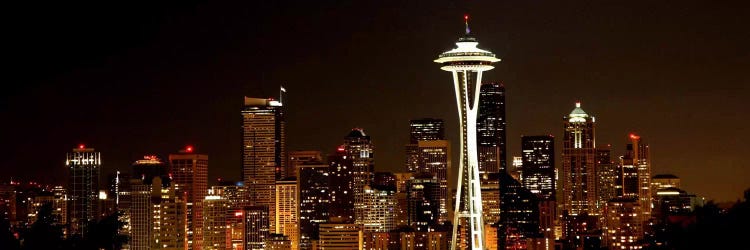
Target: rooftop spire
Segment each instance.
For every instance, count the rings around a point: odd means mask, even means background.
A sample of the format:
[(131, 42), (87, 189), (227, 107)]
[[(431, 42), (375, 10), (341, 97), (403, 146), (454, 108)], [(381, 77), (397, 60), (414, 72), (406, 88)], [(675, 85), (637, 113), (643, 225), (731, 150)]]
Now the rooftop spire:
[(464, 15), (465, 23), (465, 29), (466, 35), (470, 34), (470, 28), (469, 30), (468, 20), (469, 18), (468, 14), (466, 14)]

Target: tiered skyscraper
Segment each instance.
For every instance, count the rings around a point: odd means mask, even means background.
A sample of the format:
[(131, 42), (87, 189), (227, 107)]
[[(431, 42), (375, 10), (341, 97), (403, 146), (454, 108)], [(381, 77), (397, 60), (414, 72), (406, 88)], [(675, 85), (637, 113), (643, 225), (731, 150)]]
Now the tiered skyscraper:
[(458, 226), (468, 227), (467, 231), (470, 241), (470, 250), (483, 250), (485, 246), (482, 212), (482, 204), (477, 147), (477, 121), (479, 101), (479, 94), (482, 72), (493, 69), (492, 63), (501, 61), (491, 52), (477, 48), (477, 39), (471, 36), (468, 26), (468, 16), (465, 16), (466, 23), (466, 34), (456, 42), (457, 48), (443, 53), (434, 61), (441, 64), (441, 69), (452, 73), (455, 90), (461, 135), (461, 145), (457, 186), (455, 211), (453, 221), (453, 229), (451, 249), (456, 249), (457, 243)]
[(575, 107), (571, 113), (564, 117), (564, 127), (562, 163), (562, 174), (561, 178), (562, 190), (562, 213), (573, 216), (586, 213), (593, 215), (598, 213), (597, 204), (597, 186), (595, 152), (595, 118), (587, 114), (581, 107), (581, 103), (576, 103)]
[(172, 182), (178, 194), (184, 194), (187, 207), (187, 225), (188, 249), (198, 250), (202, 249), (202, 229), (203, 215), (202, 211), (203, 207), (202, 203), (207, 195), (208, 156), (204, 154), (196, 154), (192, 146), (188, 146), (177, 154), (169, 154), (169, 161), (171, 165)]
[(97, 218), (99, 191), (99, 182), (101, 167), (101, 155), (92, 148), (87, 148), (83, 145), (79, 145), (79, 147), (72, 150), (72, 152), (67, 154), (65, 165), (68, 167), (68, 173), (69, 181), (67, 191), (69, 196), (68, 201), (68, 208), (69, 235), (74, 235), (78, 234), (85, 238), (88, 228), (89, 223), (96, 222)]
[(353, 187), (354, 201), (355, 223), (360, 225), (363, 223), (364, 215), (365, 197), (364, 190), (366, 186), (370, 186), (373, 183), (374, 161), (373, 147), (370, 136), (367, 136), (361, 128), (355, 128), (344, 138), (344, 148), (348, 157), (351, 157), (353, 165), (353, 179), (354, 183)]
[[(477, 123), (478, 162), (481, 186), (483, 218), (486, 228), (499, 222), (501, 210), (501, 191), (500, 173), (506, 172), (507, 163), (506, 156), (506, 140), (505, 87), (502, 83), (489, 82), (481, 84), (479, 98), (479, 107)], [(495, 244), (493, 241), (486, 244)]]
[[(256, 206), (267, 206), (269, 215), (257, 218), (275, 218), (275, 183), (283, 176), (286, 156), (285, 135), (285, 121), (283, 105), (279, 100), (245, 97), (242, 113), (243, 123), (243, 142), (242, 147), (243, 181), (249, 190), (251, 199)], [(270, 227), (274, 228), (274, 219), (270, 222)]]
[(448, 172), (450, 168), (451, 157), (449, 141), (445, 140), (445, 134), (444, 121), (440, 119), (425, 118), (425, 119), (410, 120), (410, 142), (406, 145), (407, 159), (407, 171), (414, 173), (428, 173), (439, 182), (440, 197), (436, 197), (439, 199), (439, 211), (437, 221), (448, 221), (449, 198), (448, 197)]

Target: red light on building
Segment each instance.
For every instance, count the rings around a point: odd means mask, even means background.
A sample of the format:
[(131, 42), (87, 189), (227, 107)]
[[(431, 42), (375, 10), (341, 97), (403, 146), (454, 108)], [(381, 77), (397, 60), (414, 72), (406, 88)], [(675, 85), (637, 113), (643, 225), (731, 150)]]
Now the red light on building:
[(243, 213), (241, 212), (235, 212), (235, 216), (238, 217), (242, 217)]
[(634, 134), (632, 132), (629, 136), (630, 138), (636, 140), (641, 139), (639, 138), (641, 137)]
[(466, 14), (464, 17), (465, 20), (468, 20), (469, 18), (468, 14), (467, 16)]
[(340, 152), (344, 152), (345, 150), (344, 146), (341, 146), (337, 148), (337, 151)]
[(191, 146), (187, 146), (186, 148), (186, 152), (193, 152), (193, 147)]
[(79, 149), (84, 149), (85, 147), (85, 145), (83, 144), (79, 144), (78, 148), (79, 146)]

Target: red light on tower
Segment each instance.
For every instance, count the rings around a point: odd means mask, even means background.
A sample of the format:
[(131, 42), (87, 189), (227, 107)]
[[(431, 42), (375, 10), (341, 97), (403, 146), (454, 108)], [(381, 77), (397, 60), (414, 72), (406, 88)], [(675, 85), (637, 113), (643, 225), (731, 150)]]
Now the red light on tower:
[(85, 145), (83, 144), (79, 144), (78, 147), (80, 149), (84, 149), (85, 147)]
[(637, 135), (633, 133), (632, 132), (629, 136), (631, 139), (636, 140), (640, 139), (640, 136)]
[(344, 152), (345, 150), (344, 146), (341, 146), (337, 148), (337, 151), (340, 152)]
[(193, 147), (191, 146), (187, 146), (185, 150), (187, 151), (185, 152), (189, 152), (187, 153), (193, 152)]

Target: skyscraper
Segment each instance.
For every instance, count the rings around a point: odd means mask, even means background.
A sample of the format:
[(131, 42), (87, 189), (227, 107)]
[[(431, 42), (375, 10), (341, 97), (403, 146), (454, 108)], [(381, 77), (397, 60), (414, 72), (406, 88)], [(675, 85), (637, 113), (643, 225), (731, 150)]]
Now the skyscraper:
[(470, 35), (468, 24), (468, 16), (465, 16), (466, 24), (466, 34), (456, 42), (457, 48), (440, 54), (434, 62), (442, 64), (441, 69), (452, 73), (455, 90), (461, 135), (461, 145), (459, 165), (455, 211), (453, 221), (453, 229), (451, 249), (455, 249), (457, 242), (458, 227), (462, 224), (469, 229), (467, 232), (471, 241), (470, 249), (475, 250), (485, 249), (482, 215), (482, 204), (477, 149), (477, 121), (479, 101), (479, 94), (482, 72), (493, 69), (492, 63), (501, 61), (491, 52), (477, 48), (477, 39)]
[(353, 179), (354, 183), (353, 187), (354, 201), (355, 223), (361, 224), (364, 216), (363, 210), (364, 202), (364, 187), (371, 185), (373, 181), (374, 163), (373, 145), (370, 136), (367, 136), (361, 128), (355, 128), (344, 138), (344, 148), (347, 155), (352, 158), (353, 168)]
[(100, 153), (91, 148), (87, 148), (83, 145), (79, 145), (79, 147), (72, 150), (72, 152), (67, 154), (65, 165), (68, 167), (68, 175), (69, 179), (67, 191), (69, 196), (68, 201), (68, 209), (69, 235), (74, 235), (79, 234), (85, 239), (89, 223), (97, 221), (99, 190), (99, 182), (101, 167), (101, 158)]
[[(330, 182), (338, 178), (334, 176), (329, 176), (329, 169), (334, 169), (333, 165), (331, 166), (321, 163), (317, 164), (309, 162), (299, 166), (298, 171), (299, 178), (298, 182), (299, 202), (299, 249), (306, 250), (312, 249), (314, 241), (319, 239), (318, 229), (320, 224), (328, 221), (329, 215), (329, 208), (334, 209), (338, 207), (329, 201), (333, 195), (329, 196), (331, 188)], [(352, 204), (351, 198), (346, 204)], [(351, 220), (351, 218), (343, 218), (341, 219)], [(341, 197), (353, 197), (352, 196), (338, 196)], [(349, 206), (350, 211), (354, 206)], [(340, 203), (336, 205), (344, 205), (344, 203)]]
[(348, 222), (354, 222), (354, 169), (352, 157), (347, 154), (344, 146), (339, 146), (333, 154), (329, 155), (328, 159), (330, 182), (330, 206), (329, 215), (332, 217), (339, 217), (344, 219)]
[(192, 146), (188, 146), (184, 149), (179, 151), (179, 154), (169, 154), (169, 162), (171, 166), (172, 182), (177, 193), (185, 196), (185, 200), (187, 207), (187, 225), (188, 249), (198, 250), (202, 249), (202, 228), (203, 216), (202, 211), (203, 207), (202, 203), (207, 195), (208, 155), (202, 154), (196, 154)]
[(652, 200), (651, 179), (651, 170), (649, 145), (641, 143), (641, 137), (635, 134), (630, 134), (629, 137), (631, 143), (628, 144), (628, 150), (626, 153), (626, 158), (631, 158), (630, 162), (635, 166), (637, 177), (637, 190), (636, 194), (641, 210), (642, 214), (640, 218), (643, 223), (646, 223), (651, 217)]
[(406, 186), (407, 202), (406, 206), (408, 222), (407, 224), (416, 230), (422, 232), (428, 231), (429, 227), (439, 224), (440, 185), (439, 181), (429, 173), (417, 173), (408, 181)]
[(479, 111), (477, 121), (477, 134), (479, 158), (479, 168), (480, 174), (502, 172), (507, 169), (506, 128), (505, 95), (505, 86), (501, 83), (488, 82), (490, 83), (481, 83), (479, 99)]
[(429, 118), (423, 118), (421, 119), (410, 120), (410, 143), (415, 145), (418, 141), (429, 140), (445, 140), (445, 128), (443, 119)]
[[(244, 108), (241, 113), (243, 120), (243, 143), (242, 148), (243, 180), (250, 192), (251, 199), (257, 206), (267, 206), (271, 214), (269, 218), (273, 218), (275, 197), (275, 182), (283, 176), (286, 156), (285, 131), (286, 124), (282, 102), (270, 99), (244, 97)], [(271, 221), (271, 227), (273, 227), (273, 221)]]
[(598, 146), (596, 149), (596, 157), (597, 173), (599, 180), (597, 193), (599, 197), (598, 202), (602, 207), (606, 205), (609, 200), (618, 196), (615, 188), (618, 176), (617, 165), (613, 163), (610, 144), (605, 146)]
[(216, 195), (211, 195), (205, 197), (202, 203), (203, 209), (203, 238), (203, 249), (208, 250), (224, 250), (230, 245), (228, 239), (230, 238), (227, 234), (229, 231), (228, 224), (229, 204), (228, 200), (223, 197)]
[(554, 149), (554, 137), (550, 136), (522, 136), (522, 162), (523, 173), (522, 182), (524, 187), (534, 194), (538, 195), (541, 200), (554, 200), (556, 195), (555, 178)]
[(395, 190), (395, 186), (392, 190), (387, 187), (379, 187), (383, 189), (372, 188), (369, 186), (365, 186), (364, 191), (363, 215), (361, 223), (363, 226), (364, 232), (368, 233), (377, 232), (388, 232), (395, 228), (395, 220), (397, 205)]
[(292, 151), (288, 152), (288, 158), (287, 163), (286, 172), (284, 177), (297, 177), (297, 166), (309, 161), (314, 161), (319, 162), (323, 161), (322, 155), (321, 151), (307, 150), (309, 151)]
[(498, 230), (498, 249), (525, 249), (526, 243), (526, 239), (540, 237), (539, 212), (539, 199), (537, 195), (532, 193), (519, 182), (511, 177), (507, 172), (500, 173), (501, 192), (501, 199), (502, 205), (500, 226)]
[(445, 140), (423, 140), (418, 142), (419, 162), (418, 172), (428, 173), (437, 179), (440, 188), (438, 221), (447, 221), (451, 219), (448, 216), (449, 203), (448, 192), (448, 172), (450, 168), (451, 156), (449, 141)]
[(245, 238), (245, 250), (264, 250), (266, 246), (266, 242), (270, 234), (269, 221), (274, 221), (269, 218), (268, 207), (266, 206), (248, 206), (243, 209), (245, 232), (244, 234)]
[(298, 192), (297, 187), (297, 181), (296, 177), (289, 177), (276, 182), (276, 204), (275, 223), (276, 227), (273, 231), (277, 234), (282, 234), (287, 237), (291, 242), (291, 249), (297, 250), (299, 243), (299, 220), (298, 216), (299, 212)]
[(577, 102), (572, 112), (568, 115), (564, 117), (564, 127), (562, 163), (562, 208), (563, 214), (567, 214), (573, 216), (584, 213), (594, 215), (599, 213), (596, 205), (598, 200), (596, 189), (598, 180), (596, 174), (595, 163), (595, 118), (585, 113), (581, 106), (580, 102)]

